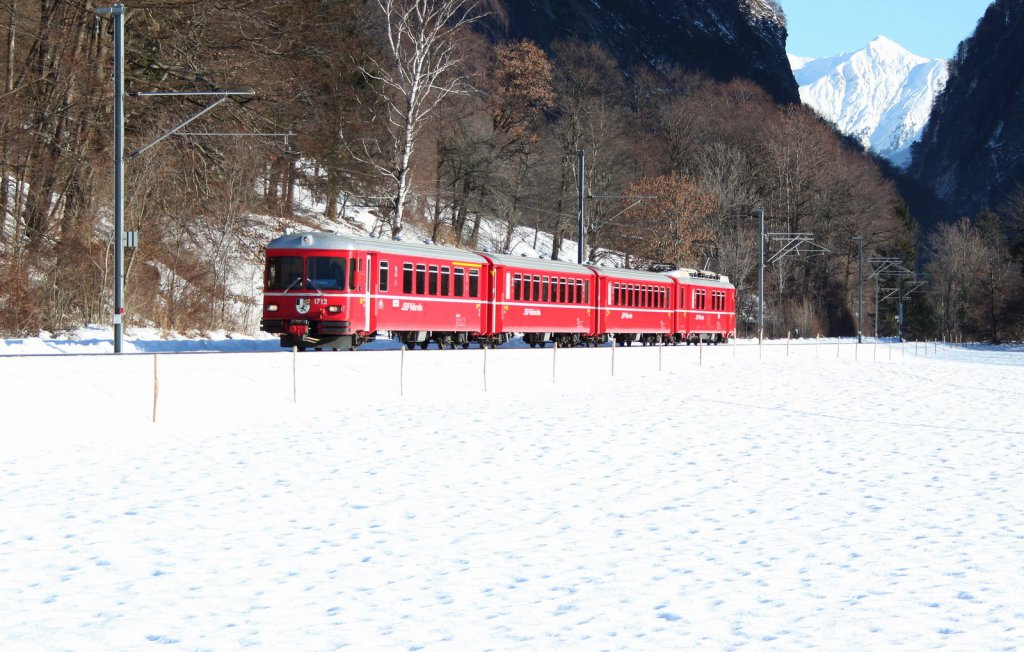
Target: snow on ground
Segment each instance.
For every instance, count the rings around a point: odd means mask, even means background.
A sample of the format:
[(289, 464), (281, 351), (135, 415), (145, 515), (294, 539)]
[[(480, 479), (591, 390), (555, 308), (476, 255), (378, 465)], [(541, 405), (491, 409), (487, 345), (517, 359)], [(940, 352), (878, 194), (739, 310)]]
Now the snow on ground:
[[(244, 353), (0, 357), (0, 514), (0, 649), (161, 650), (501, 649), (1012, 649), (1024, 638), (1024, 474), (1022, 462), (1024, 349), (907, 344), (835, 342), (697, 347), (313, 353), (276, 352), (276, 341), (235, 338), (206, 343)], [(132, 351), (197, 350), (200, 340), (152, 341), (129, 336)], [(69, 343), (7, 341), (0, 352), (74, 347)], [(109, 351), (100, 336), (82, 347)]]

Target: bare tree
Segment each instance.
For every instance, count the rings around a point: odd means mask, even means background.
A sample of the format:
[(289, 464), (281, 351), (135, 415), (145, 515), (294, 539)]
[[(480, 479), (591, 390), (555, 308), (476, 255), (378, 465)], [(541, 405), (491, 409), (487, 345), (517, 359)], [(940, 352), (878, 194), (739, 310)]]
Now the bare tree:
[(706, 225), (709, 217), (716, 210), (716, 200), (691, 179), (678, 175), (641, 178), (628, 186), (627, 195), (647, 198), (641, 203), (633, 204), (625, 211), (617, 225), (616, 232), (609, 240), (621, 250), (653, 263), (669, 263), (685, 267), (697, 266), (701, 243), (710, 240), (713, 235)]
[(371, 60), (370, 64), (361, 68), (364, 75), (375, 83), (385, 112), (382, 118), (387, 134), (387, 142), (383, 144), (364, 141), (358, 156), (371, 165), (391, 183), (394, 195), (390, 205), (392, 234), (396, 237), (403, 227), (403, 216), (410, 189), (410, 167), (418, 137), (428, 117), (447, 96), (467, 91), (467, 85), (460, 73), (461, 61), (456, 34), (481, 17), (476, 11), (480, 0), (374, 0), (382, 15), (387, 61)]

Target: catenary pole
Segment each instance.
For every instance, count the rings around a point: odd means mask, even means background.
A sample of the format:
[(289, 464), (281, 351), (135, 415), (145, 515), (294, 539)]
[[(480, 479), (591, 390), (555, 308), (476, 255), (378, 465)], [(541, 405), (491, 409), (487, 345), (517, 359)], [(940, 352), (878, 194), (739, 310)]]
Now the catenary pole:
[(858, 343), (862, 343), (862, 334), (863, 330), (862, 326), (863, 316), (863, 246), (864, 236), (855, 236), (853, 239), (857, 242), (858, 250), (858, 300), (857, 323), (857, 335)]
[(578, 151), (578, 257), (578, 264), (583, 264), (585, 259), (585, 221), (584, 217), (585, 187), (585, 153), (582, 149)]
[(123, 284), (124, 224), (124, 5), (116, 4), (110, 7), (93, 9), (97, 15), (111, 15), (113, 22), (114, 50), (114, 132), (115, 136), (114, 151), (114, 245), (115, 255), (113, 328), (114, 332), (114, 353), (121, 353), (123, 341), (123, 319), (125, 314)]
[(760, 244), (759, 249), (760, 253), (759, 274), (759, 315), (758, 319), (759, 327), (758, 337), (759, 343), (763, 342), (764, 332), (764, 284), (765, 252), (764, 253), (765, 241), (764, 208), (756, 208), (752, 211), (759, 216), (759, 236)]

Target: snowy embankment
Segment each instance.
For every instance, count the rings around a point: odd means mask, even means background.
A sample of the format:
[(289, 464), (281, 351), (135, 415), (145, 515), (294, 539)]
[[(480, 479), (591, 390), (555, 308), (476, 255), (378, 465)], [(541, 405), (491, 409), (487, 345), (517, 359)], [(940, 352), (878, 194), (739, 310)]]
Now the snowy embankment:
[[(0, 440), (0, 592), (2, 649), (339, 649), (734, 649), (1013, 648), (1024, 633), (1024, 458), (1024, 349), (900, 345), (805, 342), (787, 345), (557, 350), (500, 349), (485, 351), (258, 352), (196, 355), (48, 356), (0, 359), (0, 398), (5, 425)], [(154, 361), (159, 390), (154, 424)]]

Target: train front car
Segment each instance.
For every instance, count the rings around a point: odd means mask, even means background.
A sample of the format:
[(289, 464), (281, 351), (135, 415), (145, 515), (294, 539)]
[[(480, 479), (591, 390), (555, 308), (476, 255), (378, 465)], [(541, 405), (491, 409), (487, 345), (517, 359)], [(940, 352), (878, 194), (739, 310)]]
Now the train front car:
[(617, 344), (630, 346), (634, 342), (640, 342), (644, 345), (653, 345), (665, 340), (671, 335), (673, 328), (672, 294), (674, 282), (662, 274), (635, 270), (593, 267), (599, 276), (600, 300), (599, 327), (602, 332), (615, 339)]
[(352, 349), (385, 331), (406, 345), (426, 348), (433, 341), (441, 348), (464, 347), (481, 336), (486, 324), (484, 306), (489, 287), (486, 259), (474, 253), (441, 246), (323, 233), (297, 233), (279, 237), (267, 245), (262, 330), (280, 335), (282, 347)]
[(293, 233), (277, 238), (267, 245), (264, 281), (263, 316), (260, 330), (279, 335), (284, 347), (351, 349), (373, 337), (369, 327), (369, 310), (370, 290), (367, 273), (371, 253), (353, 239), (329, 233)]
[(676, 280), (677, 285), (674, 298), (675, 315), (674, 338), (687, 343), (725, 343), (736, 335), (735, 288), (724, 275), (692, 269), (679, 269), (664, 273)]

